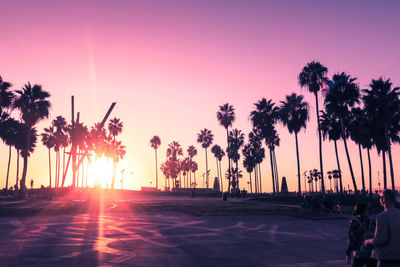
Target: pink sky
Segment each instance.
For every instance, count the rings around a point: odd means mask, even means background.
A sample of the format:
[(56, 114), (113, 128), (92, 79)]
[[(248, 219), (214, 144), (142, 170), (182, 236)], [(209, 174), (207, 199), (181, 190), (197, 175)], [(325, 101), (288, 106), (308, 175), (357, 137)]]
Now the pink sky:
[[(81, 119), (88, 125), (100, 120), (113, 100), (118, 103), (112, 115), (121, 118), (126, 126), (121, 138), (129, 151), (119, 167), (134, 173), (126, 176), (125, 187), (135, 189), (154, 183), (154, 152), (149, 145), (150, 138), (157, 133), (161, 138), (162, 144), (159, 150), (159, 162), (164, 161), (167, 144), (175, 139), (186, 149), (190, 144), (198, 147), (199, 179), (205, 168), (204, 152), (196, 141), (197, 133), (205, 127), (211, 129), (215, 136), (215, 143), (226, 146), (225, 133), (215, 118), (218, 105), (228, 102), (236, 108), (237, 119), (234, 126), (248, 133), (251, 127), (248, 117), (254, 103), (264, 96), (278, 102), (291, 92), (302, 93), (311, 106), (309, 123), (306, 131), (300, 133), (301, 172), (319, 167), (317, 138), (314, 97), (304, 89), (299, 88), (297, 77), (303, 66), (311, 60), (318, 60), (329, 68), (329, 76), (338, 71), (345, 71), (358, 78), (361, 88), (365, 88), (372, 78), (391, 77), (396, 87), (400, 85), (400, 72), (398, 65), (400, 57), (399, 21), (397, 12), (400, 7), (399, 1), (175, 1), (0, 1), (0, 24), (2, 36), (0, 43), (0, 75), (19, 89), (25, 82), (39, 83), (52, 94), (51, 118), (39, 125), (40, 132), (58, 115), (63, 115), (70, 121), (70, 96), (75, 94), (77, 110), (81, 112)], [(289, 190), (297, 190), (294, 136), (278, 125), (282, 145), (276, 151), (280, 176), (287, 176)], [(47, 151), (40, 143), (29, 161), (28, 181), (34, 177), (36, 185), (48, 185)], [(324, 142), (324, 170), (336, 169), (333, 143)], [(8, 153), (6, 146), (0, 145), (0, 186), (3, 187)], [(272, 191), (268, 156), (262, 164), (263, 190)], [(357, 147), (351, 142), (351, 156), (359, 188), (361, 181)], [(345, 185), (351, 182), (342, 142), (338, 142)], [(400, 184), (400, 170), (397, 163), (400, 159), (399, 146), (393, 148), (396, 180)], [(374, 183), (377, 184), (377, 171), (381, 169), (381, 160), (372, 151)], [(216, 175), (215, 160), (210, 156), (211, 178)], [(226, 157), (222, 168), (227, 167)], [(13, 163), (12, 178), (15, 172)], [(164, 180), (161, 174), (161, 186)]]

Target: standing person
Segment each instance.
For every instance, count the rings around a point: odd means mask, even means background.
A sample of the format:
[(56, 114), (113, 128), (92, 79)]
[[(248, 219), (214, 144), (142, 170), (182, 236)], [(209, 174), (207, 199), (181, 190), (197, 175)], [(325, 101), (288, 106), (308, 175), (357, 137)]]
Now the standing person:
[(31, 189), (33, 189), (33, 186), (34, 182), (32, 178), (30, 182)]
[(385, 211), (378, 215), (376, 219), (376, 230), (373, 238), (365, 241), (365, 244), (373, 244), (374, 247), (373, 256), (379, 260), (379, 267), (385, 267), (400, 266), (400, 209), (396, 208), (397, 203), (396, 196), (396, 192), (392, 190), (385, 190), (380, 198), (380, 202)]
[(377, 260), (371, 257), (372, 251), (372, 245), (365, 246), (364, 243), (365, 240), (372, 237), (375, 229), (375, 221), (369, 218), (368, 206), (364, 203), (357, 203), (354, 209), (353, 215), (357, 217), (351, 220), (350, 223), (348, 237), (348, 245), (346, 251), (346, 260), (349, 265), (353, 255), (353, 261), (352, 266), (355, 267), (367, 266), (368, 267), (375, 267), (377, 264)]

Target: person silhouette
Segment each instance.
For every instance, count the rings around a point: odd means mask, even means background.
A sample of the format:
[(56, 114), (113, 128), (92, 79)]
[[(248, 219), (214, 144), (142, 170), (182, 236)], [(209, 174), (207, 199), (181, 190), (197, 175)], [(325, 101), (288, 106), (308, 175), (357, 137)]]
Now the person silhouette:
[(31, 189), (33, 189), (33, 186), (34, 182), (32, 178), (30, 182)]
[(365, 240), (365, 245), (372, 244), (374, 248), (373, 252), (373, 256), (379, 260), (379, 266), (383, 267), (400, 266), (400, 209), (396, 208), (397, 204), (396, 196), (396, 192), (392, 190), (385, 190), (380, 197), (380, 204), (384, 207), (384, 211), (376, 217), (376, 230), (373, 238)]

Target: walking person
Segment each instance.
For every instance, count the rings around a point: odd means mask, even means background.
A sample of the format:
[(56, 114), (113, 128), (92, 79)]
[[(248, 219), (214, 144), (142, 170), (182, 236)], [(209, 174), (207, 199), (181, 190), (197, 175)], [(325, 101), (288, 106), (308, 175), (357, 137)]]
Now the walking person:
[(355, 207), (353, 214), (356, 218), (350, 221), (348, 236), (348, 245), (346, 251), (346, 262), (350, 265), (352, 261), (352, 266), (357, 267), (365, 266), (369, 267), (373, 267), (377, 266), (377, 260), (371, 257), (372, 253), (372, 245), (364, 245), (364, 241), (373, 236), (375, 228), (375, 221), (369, 217), (369, 213), (367, 204), (363, 203), (358, 203)]
[(379, 260), (379, 267), (385, 267), (400, 266), (400, 209), (396, 208), (398, 204), (396, 198), (396, 192), (392, 190), (385, 190), (380, 198), (380, 202), (385, 211), (378, 215), (376, 219), (376, 230), (373, 238), (365, 241), (365, 244), (372, 244), (374, 248), (373, 252), (373, 256)]

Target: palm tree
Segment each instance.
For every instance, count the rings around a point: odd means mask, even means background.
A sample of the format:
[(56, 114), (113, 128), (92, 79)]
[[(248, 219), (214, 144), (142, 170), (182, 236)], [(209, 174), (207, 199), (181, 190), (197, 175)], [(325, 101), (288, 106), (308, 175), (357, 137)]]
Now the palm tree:
[(44, 133), (41, 134), (42, 138), (42, 144), (46, 146), (48, 150), (49, 160), (49, 187), (51, 188), (52, 185), (51, 180), (51, 149), (54, 147), (55, 143), (54, 127), (50, 127), (44, 129)]
[(392, 84), (389, 79), (385, 80), (381, 77), (376, 80), (373, 79), (369, 86), (371, 88), (363, 90), (365, 94), (363, 97), (366, 113), (373, 126), (373, 140), (378, 152), (382, 152), (384, 181), (384, 188), (387, 189), (386, 164), (385, 153), (388, 152), (389, 157), (390, 169), (392, 184), (392, 189), (395, 190), (395, 186), (391, 152), (391, 142), (399, 142), (399, 138), (400, 112), (399, 87), (392, 88)]
[(334, 142), (335, 152), (338, 170), (339, 179), (340, 185), (340, 192), (343, 193), (343, 187), (341, 171), (339, 157), (338, 155), (337, 142), (341, 137), (341, 128), (340, 121), (332, 114), (328, 113), (324, 111), (321, 111), (320, 120), (320, 125), (324, 140), (327, 138), (332, 141)]
[[(228, 128), (232, 125), (235, 120), (235, 118), (234, 107), (228, 103), (219, 106), (219, 110), (217, 113), (217, 118), (220, 124), (221, 125), (226, 129), (227, 143), (227, 151), (229, 151), (229, 139)], [(228, 192), (230, 192), (231, 181), (230, 174), (231, 167), (230, 166), (230, 159), (228, 154)]]
[(117, 163), (122, 159), (123, 159), (126, 153), (125, 146), (124, 147), (121, 143), (121, 141), (113, 140), (111, 142), (111, 147), (113, 163), (113, 174), (111, 186), (112, 190), (114, 188), (115, 176), (117, 167)]
[(212, 144), (214, 136), (211, 131), (205, 128), (204, 129), (199, 132), (201, 133), (198, 133), (197, 140), (198, 143), (201, 143), (202, 147), (205, 149), (206, 161), (206, 185), (208, 189), (209, 187), (209, 180), (208, 165), (207, 152), (207, 148)]
[(295, 133), (296, 151), (297, 160), (298, 180), (298, 192), (301, 196), (301, 186), (300, 165), (298, 143), (298, 134), (301, 128), (306, 128), (306, 123), (309, 119), (309, 107), (308, 103), (303, 101), (303, 95), (297, 95), (294, 93), (291, 95), (286, 96), (286, 101), (281, 101), (280, 114), (280, 119), (284, 125), (288, 128), (290, 134)]
[(122, 132), (123, 128), (123, 122), (121, 122), (119, 118), (112, 118), (114, 119), (110, 119), (108, 126), (109, 133), (112, 135), (113, 139)]
[(223, 192), (223, 183), (221, 167), (221, 163), (222, 159), (225, 155), (225, 153), (222, 148), (218, 145), (216, 143), (211, 149), (212, 154), (213, 152), (215, 159), (216, 157), (217, 171), (218, 177), (220, 181), (221, 187), (221, 192)]
[[(65, 149), (68, 145), (70, 140), (72, 139), (71, 134), (71, 130), (68, 126), (66, 120), (63, 116), (57, 116), (52, 122), (52, 127), (56, 128), (55, 129), (54, 136), (54, 150), (56, 153), (56, 162), (55, 167), (56, 165), (55, 176), (55, 187), (57, 188), (59, 187), (60, 173), (61, 160), (60, 155), (60, 149), (63, 148), (63, 176), (64, 178), (65, 168)], [(67, 132), (71, 136), (69, 137), (68, 138)], [(63, 182), (62, 185), (64, 184)]]
[(150, 141), (151, 146), (155, 151), (156, 170), (156, 190), (158, 190), (158, 175), (157, 158), (157, 150), (160, 145), (161, 145), (161, 141), (159, 137), (156, 135), (152, 137)]
[(252, 146), (250, 143), (245, 145), (242, 151), (244, 157), (243, 162), (243, 166), (249, 174), (249, 183), (250, 191), (252, 194), (252, 183), (251, 174), (253, 171), (256, 165), (255, 156), (254, 158), (254, 153), (252, 150)]
[(244, 142), (244, 134), (240, 131), (242, 130), (234, 129), (233, 130), (229, 132), (229, 138), (228, 136), (229, 143), (229, 147), (228, 154), (230, 158), (234, 161), (235, 161), (236, 167), (237, 168), (239, 168), (238, 164), (238, 160), (240, 159), (239, 149), (243, 146)]
[(174, 141), (168, 145), (167, 151), (167, 155), (168, 161), (167, 159), (166, 165), (169, 170), (169, 172), (170, 178), (174, 179), (174, 181), (173, 185), (175, 188), (176, 184), (176, 179), (178, 176), (180, 171), (179, 164), (179, 156), (183, 155), (183, 151), (179, 143), (175, 141)]
[[(1, 137), (5, 144), (9, 146), (9, 155), (7, 168), (6, 183), (6, 187), (4, 188), (8, 189), (9, 172), (10, 168), (11, 159), (12, 147), (15, 146), (16, 138), (19, 125), (19, 122), (10, 117), (7, 116), (7, 118), (1, 119), (0, 124), (0, 128)], [(1, 114), (5, 116), (6, 113)]]
[(189, 175), (190, 179), (189, 183), (190, 189), (192, 186), (191, 173), (192, 173), (191, 169), (193, 158), (193, 157), (197, 155), (197, 149), (192, 145), (188, 147), (187, 152), (189, 156)]
[[(24, 163), (21, 181), (20, 185), (22, 192), (24, 192), (25, 188), (26, 179), (28, 163), (28, 158), (30, 154), (30, 150), (32, 142), (32, 137), (36, 138), (36, 132), (34, 126), (40, 121), (48, 117), (49, 113), (50, 103), (47, 99), (50, 97), (50, 94), (42, 89), (42, 86), (36, 84), (32, 86), (29, 82), (20, 90), (16, 91), (17, 96), (14, 102), (14, 107), (21, 112), (21, 118), (26, 128), (26, 139), (22, 148), (21, 155), (23, 157)], [(25, 193), (22, 193), (23, 198)]]
[(254, 172), (254, 181), (255, 193), (262, 193), (262, 185), (261, 168), (260, 166), (262, 162), (265, 157), (265, 150), (262, 146), (262, 138), (257, 130), (258, 129), (253, 129), (253, 131), (249, 133), (248, 138), (249, 136), (249, 143), (251, 147), (251, 154), (254, 159), (255, 163)]
[(276, 159), (275, 151), (275, 147), (280, 145), (280, 139), (278, 134), (276, 130), (274, 129), (271, 134), (271, 135), (267, 137), (266, 142), (267, 145), (269, 149), (270, 153), (271, 167), (273, 179), (275, 181), (274, 183), (276, 187), (276, 191), (278, 194), (279, 190), (279, 180), (277, 164)]
[[(366, 191), (363, 163), (362, 155), (362, 151), (361, 147), (363, 146), (364, 147), (369, 145), (370, 141), (368, 134), (364, 128), (365, 127), (367, 127), (367, 125), (365, 117), (366, 116), (365, 111), (358, 107), (357, 108), (353, 108), (351, 112), (351, 119), (349, 125), (349, 130), (351, 139), (358, 145), (360, 161), (361, 170), (362, 186), (363, 193), (367, 192)], [(364, 144), (367, 143), (366, 145)]]
[(322, 140), (321, 133), (319, 116), (318, 93), (323, 86), (327, 79), (326, 74), (327, 76), (328, 69), (319, 62), (312, 61), (308, 63), (303, 68), (301, 72), (298, 77), (298, 80), (301, 87), (307, 87), (309, 91), (315, 95), (316, 105), (316, 110), (318, 127), (319, 143), (319, 152), (320, 164), (321, 178), (322, 192), (324, 193), (325, 191), (323, 171), (322, 146)]
[(192, 171), (194, 175), (194, 179), (193, 186), (195, 187), (197, 186), (196, 179), (196, 174), (195, 176), (197, 169), (198, 171), (198, 166), (197, 162), (193, 161), (192, 162), (191, 169), (191, 173)]
[(355, 192), (358, 192), (354, 174), (348, 150), (347, 142), (348, 130), (350, 119), (351, 113), (351, 109), (354, 105), (359, 103), (360, 93), (358, 85), (354, 82), (358, 79), (352, 77), (346, 73), (342, 72), (333, 75), (332, 80), (328, 82), (329, 90), (326, 95), (325, 104), (327, 112), (332, 114), (339, 119), (341, 126), (341, 134), (344, 144), (349, 167), (352, 179)]
[(276, 175), (274, 171), (275, 169), (274, 158), (273, 160), (274, 154), (272, 150), (274, 148), (277, 135), (276, 131), (274, 127), (279, 117), (279, 108), (275, 106), (271, 99), (267, 100), (264, 98), (253, 105), (257, 108), (250, 113), (250, 119), (253, 125), (257, 132), (265, 141), (270, 150), (271, 163), (272, 185), (274, 194), (276, 193), (275, 189), (275, 185)]
[(3, 111), (3, 109), (7, 109), (12, 107), (12, 104), (15, 96), (14, 94), (10, 89), (12, 85), (11, 83), (4, 81), (2, 77), (0, 75), (0, 109), (2, 113)]

